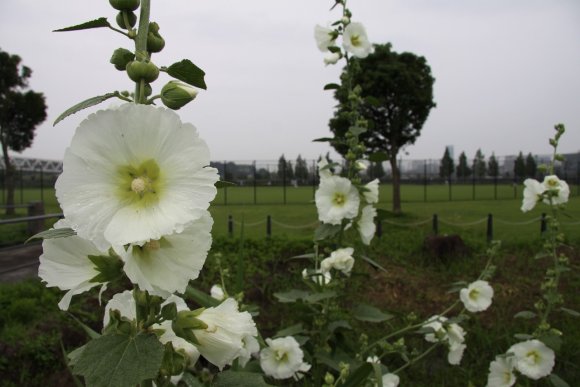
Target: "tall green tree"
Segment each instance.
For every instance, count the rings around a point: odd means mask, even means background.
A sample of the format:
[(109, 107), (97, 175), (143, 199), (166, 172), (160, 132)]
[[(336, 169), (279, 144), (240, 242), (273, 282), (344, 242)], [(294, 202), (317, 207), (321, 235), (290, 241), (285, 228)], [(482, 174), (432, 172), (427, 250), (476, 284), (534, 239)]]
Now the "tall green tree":
[(28, 80), (32, 73), (31, 69), (21, 64), (21, 60), (19, 56), (0, 51), (0, 140), (5, 168), (5, 183), (7, 191), (6, 203), (7, 205), (6, 214), (14, 214), (14, 169), (9, 156), (9, 151), (21, 152), (32, 145), (36, 127), (46, 119), (46, 107), (44, 95), (28, 89)]
[(525, 160), (525, 175), (530, 178), (535, 178), (537, 173), (537, 164), (535, 159), (531, 153), (528, 153), (528, 154)]
[(473, 164), (473, 171), (474, 175), (478, 178), (482, 178), (486, 176), (487, 168), (484, 154), (482, 153), (481, 149), (478, 149), (474, 157)]
[(441, 159), (439, 171), (439, 176), (442, 178), (446, 179), (450, 179), (454, 171), (454, 161), (451, 157), (450, 154), (449, 149), (450, 148), (446, 147), (444, 153), (443, 158)]
[(520, 150), (519, 154), (515, 160), (514, 165), (514, 177), (519, 178), (521, 179), (525, 177), (526, 170), (525, 167), (525, 161), (522, 153)]
[[(364, 59), (350, 58), (354, 63), (353, 67), (358, 68), (350, 74), (353, 84), (360, 86), (363, 101), (360, 107), (360, 113), (368, 122), (369, 128), (359, 138), (367, 148), (368, 154), (381, 152), (389, 162), (392, 170), (393, 188), (393, 212), (397, 213), (401, 212), (400, 183), (400, 173), (397, 161), (397, 155), (404, 147), (413, 144), (419, 136), (431, 109), (436, 106), (433, 97), (433, 85), (435, 80), (431, 74), (431, 70), (425, 58), (408, 52), (401, 53), (393, 52), (391, 44), (375, 45), (375, 51)], [(344, 82), (335, 92), (335, 97), (339, 103), (333, 117), (328, 124), (336, 139), (344, 139), (349, 127), (349, 102), (348, 87)], [(338, 152), (344, 155), (348, 148), (342, 141), (332, 141), (331, 143)], [(348, 78), (345, 74), (346, 68), (343, 72), (343, 80)]]
[(472, 172), (470, 167), (468, 166), (467, 159), (465, 152), (462, 152), (459, 157), (458, 165), (457, 166), (456, 173), (457, 177), (461, 179), (465, 179), (469, 177), (470, 176)]
[(488, 165), (487, 169), (488, 171), (488, 175), (492, 177), (498, 177), (499, 175), (499, 165), (496, 157), (494, 153), (493, 152), (488, 161)]
[(299, 154), (295, 162), (294, 172), (296, 179), (297, 179), (301, 182), (303, 182), (307, 181), (309, 177), (309, 173), (307, 163)]

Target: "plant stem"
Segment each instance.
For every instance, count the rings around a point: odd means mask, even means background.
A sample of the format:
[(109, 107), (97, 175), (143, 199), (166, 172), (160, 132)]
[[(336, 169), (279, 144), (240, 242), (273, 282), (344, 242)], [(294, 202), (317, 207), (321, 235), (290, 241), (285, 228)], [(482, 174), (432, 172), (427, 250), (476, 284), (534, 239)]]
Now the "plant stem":
[(440, 343), (436, 343), (420, 355), (406, 363), (406, 364), (391, 373), (397, 374), (407, 368), (426, 357), (428, 355), (436, 348), (441, 345)]
[[(137, 35), (135, 42), (135, 56), (137, 61), (145, 61), (149, 59), (149, 56), (147, 52), (147, 40), (150, 16), (150, 0), (141, 0), (139, 23)], [(135, 103), (140, 104), (144, 102), (141, 98), (142, 92), (144, 96), (144, 91), (141, 90), (142, 86), (139, 82), (136, 82), (135, 93)]]

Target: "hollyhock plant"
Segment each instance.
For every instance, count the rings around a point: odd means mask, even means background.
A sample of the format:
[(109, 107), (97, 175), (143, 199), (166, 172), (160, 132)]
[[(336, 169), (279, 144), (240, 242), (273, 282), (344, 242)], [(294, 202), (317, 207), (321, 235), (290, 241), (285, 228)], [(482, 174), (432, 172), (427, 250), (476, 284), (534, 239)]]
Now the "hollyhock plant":
[(487, 383), (487, 387), (510, 387), (514, 385), (516, 381), (516, 378), (513, 371), (515, 358), (512, 356), (496, 356), (495, 360), (491, 362), (489, 369), (488, 379)]
[(214, 184), (218, 179), (217, 169), (209, 168), (209, 150), (204, 141), (200, 139), (194, 125), (182, 123), (175, 113), (167, 109), (144, 105), (126, 104), (117, 109), (103, 110), (91, 115), (79, 125), (64, 158), (63, 171), (56, 183), (56, 194), (65, 216), (78, 235), (93, 242), (99, 249), (107, 249), (110, 245), (141, 244), (181, 231), (191, 222), (200, 218), (217, 193)]
[(398, 375), (391, 373), (387, 373), (382, 376), (382, 383), (383, 387), (398, 387), (399, 385), (400, 379)]
[(315, 194), (315, 201), (319, 216), (319, 221), (334, 225), (340, 225), (343, 219), (352, 219), (357, 216), (359, 208), (360, 198), (357, 190), (348, 179), (338, 176), (331, 176), (322, 180), (319, 187)]
[(276, 379), (286, 379), (292, 377), (299, 379), (301, 373), (307, 372), (311, 367), (308, 363), (303, 362), (303, 352), (298, 343), (292, 336), (273, 339), (266, 339), (267, 347), (263, 348), (260, 353), (260, 365), (265, 374)]
[(358, 58), (364, 58), (368, 56), (372, 51), (372, 46), (370, 42), (367, 37), (366, 30), (362, 24), (357, 22), (352, 22), (345, 27), (343, 35), (343, 48)]
[(216, 285), (213, 285), (210, 290), (210, 296), (215, 299), (219, 301), (222, 301), (226, 298), (225, 295), (224, 291), (221, 285)]
[(336, 37), (336, 33), (332, 29), (318, 25), (316, 25), (314, 32), (315, 39), (317, 46), (320, 51), (324, 52), (328, 51), (328, 47), (333, 46), (335, 43)]
[(542, 200), (543, 194), (545, 190), (544, 186), (536, 180), (532, 179), (527, 179), (524, 181), (523, 202), (521, 208), (521, 212), (526, 212), (532, 210), (539, 201)]
[(321, 269), (323, 273), (329, 272), (332, 269), (339, 271), (346, 275), (350, 275), (350, 273), (354, 265), (354, 259), (352, 256), (354, 252), (354, 249), (349, 247), (350, 248), (344, 248), (338, 249), (332, 252), (330, 257), (323, 259), (320, 264)]
[(477, 280), (469, 285), (467, 288), (461, 289), (460, 294), (460, 298), (463, 303), (465, 308), (472, 313), (484, 311), (484, 310), (488, 309), (491, 304), (494, 293), (493, 289), (487, 281)]
[[(62, 290), (68, 290), (57, 306), (62, 310), (67, 310), (73, 296), (84, 292), (96, 286), (104, 286), (107, 281), (103, 279), (99, 280), (99, 271), (90, 257), (108, 256), (108, 253), (100, 250), (91, 242), (77, 236), (70, 236), (61, 238), (47, 239), (42, 242), (43, 252), (39, 259), (40, 264), (38, 274), (47, 287), (57, 287)], [(65, 218), (56, 222), (53, 228), (57, 229), (70, 227)]]
[(374, 236), (376, 232), (376, 225), (374, 219), (377, 214), (377, 210), (371, 205), (369, 205), (364, 207), (361, 213), (361, 216), (358, 222), (358, 228), (360, 236), (362, 241), (365, 245), (369, 245)]
[(547, 175), (543, 180), (542, 184), (548, 196), (544, 199), (544, 203), (549, 204), (559, 205), (563, 204), (567, 202), (570, 194), (570, 190), (568, 185), (565, 181), (561, 180), (555, 175)]
[(513, 353), (515, 357), (515, 361), (514, 365), (517, 370), (524, 375), (534, 380), (547, 376), (551, 373), (555, 363), (555, 356), (554, 351), (538, 340), (529, 340), (512, 345), (508, 350), (508, 354)]
[(374, 179), (365, 185), (365, 190), (363, 191), (363, 195), (365, 199), (368, 204), (374, 204), (378, 203), (379, 197), (379, 181), (378, 179)]

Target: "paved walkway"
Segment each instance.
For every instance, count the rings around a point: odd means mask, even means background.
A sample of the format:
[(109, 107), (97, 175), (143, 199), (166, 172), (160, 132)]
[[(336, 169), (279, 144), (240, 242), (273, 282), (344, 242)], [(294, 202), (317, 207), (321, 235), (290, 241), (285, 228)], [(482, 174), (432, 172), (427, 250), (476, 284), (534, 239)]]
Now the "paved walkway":
[(42, 252), (42, 247), (40, 242), (34, 242), (23, 245), (19, 245), (3, 248), (0, 249), (0, 283), (11, 283), (20, 281), (24, 279), (37, 277), (39, 263), (38, 259)]

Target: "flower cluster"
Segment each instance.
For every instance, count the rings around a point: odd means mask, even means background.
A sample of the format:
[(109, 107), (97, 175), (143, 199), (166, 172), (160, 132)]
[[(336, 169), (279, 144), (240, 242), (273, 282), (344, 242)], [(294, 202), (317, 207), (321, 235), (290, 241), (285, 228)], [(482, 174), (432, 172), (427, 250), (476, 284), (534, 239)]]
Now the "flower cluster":
[(365, 58), (372, 52), (373, 48), (367, 36), (365, 28), (362, 23), (356, 22), (351, 22), (349, 16), (345, 15), (336, 23), (338, 27), (333, 29), (317, 25), (315, 28), (314, 34), (317, 46), (320, 51), (329, 53), (324, 59), (325, 65), (336, 64), (344, 55), (342, 51), (336, 44), (337, 38), (342, 35), (342, 48), (347, 52), (358, 58)]
[(461, 361), (466, 345), (464, 344), (465, 340), (465, 332), (462, 327), (455, 323), (447, 323), (447, 317), (435, 315), (428, 319), (427, 321), (423, 326), (423, 328), (431, 332), (426, 333), (424, 337), (426, 341), (433, 343), (442, 343), (446, 345), (449, 350), (447, 359), (450, 365), (458, 365)]
[(526, 212), (532, 210), (539, 201), (549, 205), (560, 205), (567, 202), (570, 194), (570, 190), (568, 184), (554, 175), (547, 175), (541, 183), (534, 179), (526, 179), (524, 182), (523, 202), (521, 208), (522, 212)]

